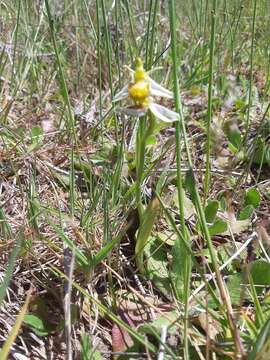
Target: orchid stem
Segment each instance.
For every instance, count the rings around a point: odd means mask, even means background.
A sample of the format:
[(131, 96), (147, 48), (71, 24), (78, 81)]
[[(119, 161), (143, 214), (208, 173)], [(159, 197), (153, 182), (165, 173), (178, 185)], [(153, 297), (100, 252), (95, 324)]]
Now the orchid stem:
[(136, 147), (136, 176), (137, 180), (136, 189), (136, 202), (139, 215), (140, 224), (142, 223), (144, 210), (143, 203), (143, 198), (142, 183), (144, 178), (143, 173), (144, 175), (145, 152), (146, 146), (146, 141), (148, 137), (152, 134), (155, 127), (155, 119), (149, 110), (147, 115), (140, 119), (139, 120), (139, 125), (137, 130)]
[(137, 183), (136, 190), (136, 199), (137, 207), (139, 215), (140, 223), (142, 223), (143, 214), (144, 210), (142, 202), (142, 186), (143, 174), (145, 155), (145, 151), (146, 141), (144, 134), (145, 134), (146, 122), (146, 117), (142, 117), (144, 118), (139, 119), (139, 125), (137, 130), (136, 147), (136, 178)]

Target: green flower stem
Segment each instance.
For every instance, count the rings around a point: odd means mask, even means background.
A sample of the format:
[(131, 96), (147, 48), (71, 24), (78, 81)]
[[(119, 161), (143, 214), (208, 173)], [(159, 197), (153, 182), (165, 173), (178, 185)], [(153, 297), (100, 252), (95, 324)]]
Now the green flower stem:
[(146, 140), (144, 135), (145, 133), (147, 117), (146, 116), (138, 120), (139, 121), (139, 125), (137, 130), (136, 145), (136, 183), (137, 181), (136, 190), (136, 200), (138, 212), (139, 213), (140, 225), (142, 222), (143, 214), (144, 210), (142, 202), (142, 195), (141, 188), (143, 176), (144, 163), (145, 155)]
[(146, 142), (147, 138), (152, 134), (155, 127), (155, 119), (149, 110), (147, 115), (140, 119), (139, 120), (139, 125), (137, 130), (136, 145), (136, 201), (139, 215), (140, 223), (141, 225), (143, 219), (144, 209), (142, 200), (143, 198), (142, 190), (141, 188), (143, 179), (144, 169), (145, 156)]

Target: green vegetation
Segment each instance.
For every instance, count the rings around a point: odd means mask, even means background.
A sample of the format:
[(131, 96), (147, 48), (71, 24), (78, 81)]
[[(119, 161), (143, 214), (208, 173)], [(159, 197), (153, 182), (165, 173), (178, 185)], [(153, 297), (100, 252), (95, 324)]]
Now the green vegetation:
[(269, 100), (270, 80), (270, 4), (268, 0), (191, 0), (95, 1), (8, 0), (0, 2), (0, 248), (0, 358), (17, 359), (21, 354), (30, 359), (191, 359), (236, 359), (261, 360), (270, 358), (270, 179), (270, 104)]

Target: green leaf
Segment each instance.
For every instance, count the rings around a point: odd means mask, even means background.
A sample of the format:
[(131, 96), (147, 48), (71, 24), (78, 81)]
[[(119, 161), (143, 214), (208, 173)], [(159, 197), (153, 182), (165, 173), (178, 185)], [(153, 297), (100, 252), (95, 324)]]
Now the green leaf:
[(81, 345), (81, 360), (90, 360), (88, 359), (97, 360), (102, 360), (102, 356), (100, 352), (91, 348), (90, 341), (91, 343), (89, 335), (84, 335), (82, 336)]
[(229, 132), (228, 135), (228, 139), (233, 146), (238, 150), (240, 148), (242, 141), (241, 133), (238, 127), (232, 126), (234, 127), (231, 127)]
[(248, 205), (244, 207), (240, 212), (238, 218), (238, 220), (245, 220), (250, 219), (252, 214), (254, 210), (254, 206), (252, 205)]
[(152, 230), (153, 227), (160, 209), (160, 204), (158, 199), (157, 198), (153, 198), (149, 203), (143, 215), (143, 220), (138, 232), (138, 237), (137, 235), (135, 251), (137, 265), (139, 269), (143, 272), (143, 252), (146, 245), (151, 234)]
[[(166, 326), (168, 329), (168, 333), (171, 334), (175, 334), (175, 331), (176, 333), (178, 327), (176, 322), (179, 317), (179, 313), (176, 311), (173, 311), (166, 313), (163, 315), (159, 315), (157, 318), (150, 322), (148, 322), (140, 326), (138, 330), (143, 333), (151, 335), (155, 335), (156, 333), (160, 334), (162, 326)], [(174, 325), (171, 324), (176, 324)]]
[[(187, 275), (187, 269), (189, 269), (191, 265), (190, 264), (192, 261), (190, 256), (182, 239), (177, 235), (171, 254), (172, 254), (172, 260), (171, 271), (170, 275), (172, 286), (175, 292), (178, 301), (184, 301), (186, 294), (186, 288), (185, 283)], [(187, 228), (185, 233), (186, 239), (190, 239), (190, 235)]]
[(47, 336), (53, 329), (53, 327), (48, 324), (40, 317), (36, 315), (32, 314), (26, 314), (24, 318), (24, 323), (33, 330), (34, 333), (39, 336)]
[(132, 220), (116, 237), (102, 248), (90, 261), (89, 268), (93, 268), (99, 264), (111, 251), (121, 240), (127, 232), (130, 226), (131, 226)]
[(185, 182), (185, 186), (186, 188), (189, 192), (191, 196), (193, 203), (196, 197), (196, 184), (193, 170), (191, 169), (189, 169), (186, 174)]
[(169, 274), (167, 266), (168, 261), (166, 253), (164, 249), (164, 246), (160, 246), (158, 242), (157, 242), (152, 238), (145, 247), (145, 254), (147, 258), (146, 268), (148, 276), (154, 283), (156, 287), (158, 287), (161, 292), (167, 296), (170, 291), (170, 287)]
[(250, 273), (251, 273), (253, 281), (255, 286), (257, 285), (257, 286), (261, 285), (262, 286), (269, 286), (270, 282), (270, 265), (267, 261), (260, 259), (262, 260), (256, 260), (251, 263)]
[(227, 285), (228, 291), (230, 295), (230, 299), (233, 305), (237, 305), (240, 303), (241, 297), (241, 284), (243, 284), (243, 274), (241, 273), (235, 273), (237, 274), (230, 275), (228, 276)]
[[(183, 195), (184, 207), (184, 212), (185, 218), (189, 218), (196, 213), (195, 208), (192, 201), (190, 199), (186, 194), (185, 191)], [(173, 196), (173, 204), (178, 208), (179, 208), (178, 193), (176, 190)]]
[(43, 132), (42, 128), (38, 126), (33, 126), (35, 127), (32, 127), (30, 131), (30, 135), (32, 143), (36, 143), (40, 142), (43, 138)]
[(75, 257), (76, 260), (79, 265), (84, 268), (88, 268), (89, 264), (89, 260), (87, 256), (81, 251), (79, 247), (76, 246), (72, 239), (67, 236), (63, 229), (53, 223), (52, 221), (48, 220), (48, 221), (52, 227), (56, 232), (61, 240), (73, 251), (74, 251)]
[(0, 289), (0, 306), (6, 295), (6, 291), (9, 286), (10, 281), (12, 277), (13, 271), (17, 257), (19, 253), (21, 248), (22, 240), (24, 240), (22, 231), (19, 231), (18, 235), (18, 239), (16, 241), (11, 253), (9, 257), (8, 263), (5, 275), (3, 281), (1, 282)]
[(269, 318), (264, 325), (261, 330), (257, 337), (257, 338), (253, 346), (253, 350), (248, 354), (247, 360), (265, 360), (270, 358), (270, 318)]
[(219, 219), (215, 221), (214, 224), (209, 227), (209, 232), (211, 236), (221, 233), (225, 232), (227, 230), (228, 226), (226, 222), (220, 219)]
[(253, 205), (255, 209), (256, 208), (259, 206), (261, 199), (259, 192), (254, 188), (252, 188), (246, 192), (245, 199), (245, 205)]
[(146, 145), (156, 145), (157, 142), (156, 137), (156, 136), (152, 134), (153, 135), (149, 135), (146, 139)]
[(212, 200), (214, 201), (209, 201), (205, 209), (205, 216), (206, 220), (208, 223), (212, 223), (214, 220), (216, 216), (218, 210), (219, 204), (220, 203), (216, 200)]
[(33, 127), (32, 127), (30, 131), (30, 135), (31, 145), (29, 146), (29, 150), (31, 151), (33, 150), (40, 145), (41, 145), (42, 142), (44, 137), (43, 130), (41, 127), (35, 126)]

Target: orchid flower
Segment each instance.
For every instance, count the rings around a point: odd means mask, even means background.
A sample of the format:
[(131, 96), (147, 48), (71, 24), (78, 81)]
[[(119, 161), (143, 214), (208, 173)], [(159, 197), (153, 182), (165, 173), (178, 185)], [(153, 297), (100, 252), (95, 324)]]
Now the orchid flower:
[(137, 57), (135, 65), (135, 70), (129, 69), (132, 77), (132, 81), (128, 84), (123, 87), (122, 90), (117, 93), (112, 101), (117, 102), (126, 99), (131, 99), (132, 105), (119, 110), (129, 115), (141, 117), (144, 116), (147, 112), (149, 110), (159, 119), (165, 122), (170, 122), (179, 121), (179, 114), (165, 107), (154, 102), (153, 100), (153, 96), (169, 98), (173, 98), (172, 92), (166, 89), (150, 78), (149, 73), (144, 70), (142, 60)]

